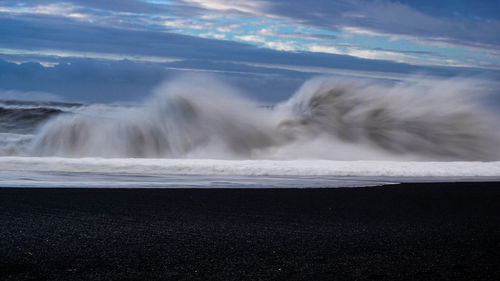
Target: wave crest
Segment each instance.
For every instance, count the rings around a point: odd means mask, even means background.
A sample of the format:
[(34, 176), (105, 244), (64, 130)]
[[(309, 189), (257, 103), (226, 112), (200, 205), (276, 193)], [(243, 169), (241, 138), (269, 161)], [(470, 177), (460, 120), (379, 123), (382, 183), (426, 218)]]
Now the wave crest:
[(342, 81), (330, 78), (316, 78), (305, 83), (293, 97), (271, 109), (263, 107), (243, 97), (236, 90), (213, 78), (189, 76), (164, 85), (158, 89), (154, 98), (140, 107), (128, 108), (115, 108), (100, 114), (79, 114), (61, 115), (44, 125), (34, 139), (32, 153), (39, 156), (70, 156), (177, 158), (278, 158), (321, 158), (349, 160), (360, 159), (380, 159), (495, 160), (500, 158), (497, 147), (500, 142), (494, 126), (498, 118), (487, 111), (475, 101), (475, 89), (471, 84), (461, 80), (443, 81), (425, 85), (404, 83), (397, 85), (382, 84), (371, 81)]

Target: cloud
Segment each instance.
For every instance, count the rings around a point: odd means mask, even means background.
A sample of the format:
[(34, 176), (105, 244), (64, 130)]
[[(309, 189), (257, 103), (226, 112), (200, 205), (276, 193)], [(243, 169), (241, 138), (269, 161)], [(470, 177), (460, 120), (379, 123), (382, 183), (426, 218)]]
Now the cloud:
[(170, 27), (176, 29), (201, 29), (199, 30), (206, 28), (203, 24), (196, 23), (190, 20), (182, 19), (168, 19), (163, 22), (163, 26)]
[[(144, 13), (126, 12), (136, 6), (145, 11), (157, 6), (175, 10), (190, 3), (181, 2), (161, 5), (137, 1), (124, 1), (124, 7), (112, 6), (113, 1), (80, 1), (68, 1), (62, 6), (55, 6), (51, 9), (66, 8), (79, 13), (88, 13), (93, 18), (132, 19), (137, 22), (125, 24), (112, 24), (108, 21), (93, 23), (72, 18), (55, 16), (51, 13), (30, 13), (21, 15), (0, 13), (0, 24), (3, 28), (0, 38), (0, 57), (15, 62), (38, 61), (57, 70), (62, 68), (64, 63), (81, 61), (84, 57), (96, 63), (110, 63), (125, 60), (158, 64), (155, 69), (161, 74), (163, 67), (226, 72), (247, 72), (240, 64), (247, 63), (274, 65), (292, 65), (299, 68), (362, 70), (370, 71), (400, 73), (423, 72), (451, 75), (481, 71), (460, 68), (416, 66), (407, 64), (447, 64), (451, 66), (474, 66), (474, 56), (469, 64), (453, 61), (432, 51), (424, 52), (386, 48), (373, 48), (352, 44), (337, 44), (336, 40), (343, 34), (334, 34), (330, 31), (339, 28), (349, 29), (351, 33), (369, 32), (376, 38), (380, 33), (359, 27), (342, 27), (341, 17), (359, 18), (360, 24), (371, 21), (366, 14), (356, 13), (364, 8), (349, 1), (320, 2), (321, 6), (307, 7), (294, 1), (274, 19), (264, 18), (272, 11), (284, 3), (278, 0), (272, 3), (260, 1), (258, 5), (245, 6), (243, 2), (236, 2), (227, 6), (242, 5), (250, 10), (244, 13), (254, 13), (253, 9), (264, 9), (263, 18), (241, 17), (234, 18), (223, 16), (220, 8), (210, 8), (213, 2), (193, 3), (184, 13), (202, 14), (207, 22), (200, 21), (201, 17), (187, 18)], [(316, 15), (315, 22), (319, 25), (322, 21), (338, 23), (328, 30), (313, 29), (307, 26), (308, 16)], [(32, 2), (31, 8), (40, 5), (52, 7), (50, 1)], [(192, 36), (180, 34), (185, 29), (197, 30)], [(291, 18), (298, 8), (304, 11), (302, 17)], [(339, 15), (340, 19), (329, 19), (330, 9), (336, 9), (331, 15)], [(214, 61), (225, 67), (209, 69)], [(283, 20), (297, 22), (295, 26), (285, 25)], [(114, 9), (108, 11), (101, 10), (107, 5)], [(149, 86), (135, 86), (143, 90), (147, 90)], [(267, 73), (281, 73), (276, 68)], [(21, 71), (27, 71), (24, 64)], [(123, 68), (117, 65), (116, 71)], [(63, 88), (53, 86), (59, 91)], [(28, 87), (20, 84), (21, 89)], [(10, 9), (14, 6), (4, 5)]]
[[(402, 37), (434, 44), (447, 43), (489, 49), (497, 49), (500, 42), (500, 36), (497, 31), (500, 27), (500, 5), (494, 1), (416, 1), (398, 1), (380, 0), (376, 1), (356, 0), (340, 0), (336, 1), (322, 0), (265, 0), (249, 1), (237, 0), (233, 1), (215, 0), (172, 0), (168, 1), (114, 0), (103, 1), (93, 0), (68, 0), (64, 2), (26, 0), (21, 2), (23, 8), (19, 9), (19, 1), (3, 1), (2, 9), (20, 13), (27, 12), (83, 18), (100, 17), (100, 21), (111, 22), (118, 24), (125, 22), (131, 23), (130, 18), (135, 18), (139, 24), (148, 18), (159, 17), (166, 15), (187, 18), (195, 18), (210, 20), (230, 15), (258, 17), (264, 19), (276, 19), (302, 26), (314, 26), (331, 31), (355, 31), (365, 34), (376, 34), (398, 38)], [(124, 16), (129, 19), (124, 21)]]
[[(242, 34), (235, 37), (257, 45), (281, 50), (296, 51), (318, 50), (317, 46), (323, 46), (322, 52), (339, 53), (366, 58), (393, 60), (400, 62), (428, 65), (447, 65), (489, 67), (499, 68), (500, 64), (500, 34), (495, 31), (500, 29), (500, 4), (482, 4), (447, 1), (432, 2), (428, 1), (395, 1), (381, 0), (377, 1), (349, 0), (330, 1), (326, 0), (313, 0), (309, 1), (287, 0), (259, 1), (250, 8), (246, 7), (239, 1), (226, 4), (227, 1), (204, 0), (202, 1), (187, 1), (192, 4), (196, 3), (202, 8), (207, 9), (207, 13), (220, 13), (229, 9), (240, 11), (248, 16), (261, 17), (263, 21), (270, 20), (278, 21), (256, 31), (251, 30), (246, 34)], [(410, 42), (418, 48), (432, 46), (442, 49), (430, 48), (435, 51), (434, 59), (414, 53), (410, 57), (397, 51), (411, 51), (408, 46), (390, 54), (379, 50), (371, 51), (372, 46), (367, 43), (359, 49), (343, 50), (333, 41), (340, 37), (346, 39), (359, 40), (353, 36), (371, 36), (384, 39), (386, 46), (390, 46), (395, 41)], [(455, 49), (456, 52), (476, 54), (476, 58), (465, 59), (465, 55), (454, 55), (444, 49)], [(292, 32), (285, 32), (275, 29), (277, 25), (298, 27)], [(299, 32), (300, 28), (310, 29), (310, 27), (317, 27), (319, 32)], [(266, 44), (249, 36), (260, 36), (273, 43)], [(494, 58), (490, 63), (485, 63), (485, 53)], [(280, 48), (287, 40), (286, 48)], [(338, 34), (324, 34), (325, 31)], [(314, 42), (303, 42), (308, 40), (317, 40)], [(497, 14), (490, 10), (496, 10)]]
[(275, 70), (228, 63), (201, 63), (195, 60), (174, 63), (166, 67), (153, 63), (140, 63), (129, 61), (103, 61), (75, 59), (68, 62), (45, 67), (38, 63), (11, 63), (0, 59), (0, 99), (47, 100), (56, 100), (86, 102), (123, 102), (140, 100), (149, 96), (154, 88), (166, 79), (175, 77), (180, 73), (204, 71), (215, 74), (244, 91), (258, 100), (270, 102), (275, 102), (289, 97), (293, 92), (305, 79), (310, 78), (309, 74), (291, 73), (285, 70), (280, 74)]
[(281, 32), (276, 30), (276, 28), (263, 28), (259, 30), (255, 33), (264, 36), (268, 36), (284, 38), (304, 39), (315, 40), (334, 40), (338, 38), (337, 36), (329, 34), (320, 34), (309, 32), (305, 32), (298, 30), (295, 32)]
[(42, 5), (37, 5), (32, 12), (36, 14), (49, 15), (66, 16), (71, 18), (75, 18), (84, 19), (89, 17), (88, 15), (81, 13), (77, 12), (76, 8), (70, 5), (62, 3), (50, 3), (52, 4)]
[(312, 52), (316, 52), (334, 54), (343, 54), (344, 52), (333, 46), (328, 46), (311, 44), (311, 45), (308, 46), (308, 50)]
[(250, 14), (260, 14), (267, 9), (269, 5), (266, 1), (256, 0), (252, 1), (238, 0), (229, 1), (221, 0), (184, 0), (183, 2), (197, 5), (208, 10), (214, 10), (226, 12), (236, 12)]
[[(457, 44), (488, 48), (496, 48), (500, 43), (500, 35), (495, 31), (500, 29), (500, 23), (497, 18), (489, 21), (474, 21), (464, 17), (454, 18), (437, 17), (417, 10), (412, 7), (398, 2), (386, 1), (362, 1), (342, 0), (338, 1), (316, 0), (307, 1), (291, 0), (272, 1), (273, 5), (265, 6), (271, 8), (265, 12), (285, 17), (293, 21), (324, 28), (331, 30), (357, 30), (381, 35), (394, 36), (405, 36), (419, 40), (425, 40), (432, 43), (446, 42), (450, 44)], [(491, 4), (491, 8), (495, 9), (500, 13), (498, 5)], [(454, 8), (442, 5), (439, 9), (447, 9)]]
[(12, 7), (0, 7), (0, 13), (19, 14), (25, 14), (44, 15), (51, 16), (73, 18), (71, 19), (93, 21), (91, 14), (87, 14), (83, 12), (79, 8), (69, 4), (65, 3), (49, 3), (47, 4), (39, 4), (35, 6), (27, 7), (20, 9), (16, 6)]
[(163, 12), (170, 10), (174, 10), (173, 7), (163, 5), (159, 5), (140, 0), (108, 0), (104, 1), (100, 0), (67, 0), (63, 1), (45, 0), (26, 0), (20, 1), (4, 0), (2, 2), (2, 6), (7, 7), (17, 8), (21, 7), (25, 10), (30, 7), (42, 6), (58, 6), (56, 5), (83, 9), (88, 8), (94, 10), (98, 9), (104, 11), (108, 11), (109, 13), (116, 12), (129, 12), (140, 13)]
[(61, 97), (55, 94), (43, 92), (31, 91), (26, 92), (15, 90), (4, 90), (0, 89), (0, 100), (11, 100), (34, 101), (62, 101)]
[(254, 42), (261, 43), (265, 43), (266, 41), (266, 39), (264, 37), (256, 35), (243, 35), (241, 36), (235, 36), (235, 38), (243, 41)]
[(15, 64), (0, 60), (0, 83), (3, 93), (0, 97), (20, 98), (24, 99), (30, 97), (45, 98), (49, 100), (60, 99), (75, 101), (96, 101), (100, 102), (118, 100), (122, 101), (139, 99), (143, 95), (147, 95), (152, 88), (164, 78), (165, 72), (161, 66), (154, 64), (141, 64), (128, 61), (108, 62), (101, 62), (90, 60), (76, 60), (71, 63), (61, 63), (48, 68), (36, 63), (29, 63)]
[(119, 57), (161, 57), (165, 58), (202, 57), (216, 57), (227, 58), (237, 56), (239, 52), (255, 52), (256, 48), (240, 43), (207, 39), (167, 32), (122, 29), (112, 28), (69, 22), (65, 19), (38, 16), (19, 19), (0, 18), (0, 25), (5, 28), (0, 39), (0, 45), (3, 49), (16, 50), (21, 54), (27, 50), (35, 50), (41, 53), (45, 52), (51, 55), (57, 55), (49, 50), (60, 50), (63, 57), (65, 53), (96, 54), (107, 54)]
[[(339, 32), (379, 36), (385, 36), (392, 40), (409, 40), (422, 45), (431, 44), (437, 46), (460, 46), (490, 50), (497, 50), (500, 43), (500, 34), (496, 31), (500, 29), (500, 4), (491, 3), (487, 4), (478, 4), (472, 0), (468, 5), (462, 2), (450, 1), (442, 1), (434, 3), (423, 1), (422, 7), (432, 7), (427, 9), (418, 9), (420, 6), (411, 1), (388, 1), (340, 0), (336, 1), (322, 0), (303, 1), (299, 0), (285, 0), (259, 1), (249, 7), (243, 4), (249, 2), (233, 1), (228, 5), (226, 1), (210, 0), (184, 1), (185, 3), (197, 4), (202, 8), (207, 9), (207, 13), (215, 13), (228, 10), (236, 10), (254, 16), (270, 19), (279, 19), (291, 25), (300, 26), (312, 26), (333, 32)], [(273, 31), (266, 28), (259, 35), (280, 36), (287, 36), (286, 34)], [(457, 16), (457, 9), (461, 14)], [(317, 36), (311, 33), (310, 37)]]
[(290, 42), (274, 41), (270, 41), (272, 42), (267, 42), (266, 41), (265, 46), (271, 49), (282, 51), (296, 51), (297, 49), (297, 48), (294, 43), (295, 42)]
[[(432, 65), (471, 65), (477, 67), (500, 67), (500, 37), (496, 30), (500, 29), (499, 16), (491, 10), (500, 12), (499, 5), (492, 4), (465, 4), (461, 1), (441, 1), (435, 3), (429, 0), (414, 2), (410, 1), (320, 0), (303, 1), (293, 0), (224, 1), (220, 0), (111, 0), (107, 1), (89, 0), (67, 0), (63, 2), (27, 0), (23, 1), (2, 1), (1, 17), (35, 23), (35, 31), (39, 25), (52, 26), (57, 21), (70, 26), (59, 28), (58, 32), (65, 29), (72, 34), (78, 34), (83, 27), (117, 31), (112, 38), (135, 31), (139, 44), (146, 42), (139, 33), (144, 33), (146, 37), (154, 33), (159, 37), (171, 37), (173, 33), (208, 38), (246, 42), (256, 46), (289, 52), (306, 51), (330, 53), (390, 60), (395, 59), (399, 62)], [(426, 56), (396, 54), (400, 51), (419, 50), (421, 46), (436, 54), (432, 59)], [(395, 50), (393, 56), (379, 50), (370, 51), (381, 47)], [(385, 45), (374, 45), (365, 37), (375, 37)], [(351, 51), (341, 46), (345, 43), (359, 46)], [(122, 45), (113, 49), (130, 52), (131, 47)], [(10, 42), (25, 42), (21, 32), (20, 38), (11, 38)], [(49, 41), (54, 34), (50, 33), (45, 40)], [(391, 43), (404, 41), (404, 46)], [(92, 39), (87, 37), (87, 46)], [(97, 49), (92, 52), (103, 52)], [(165, 47), (163, 42), (159, 47)]]
[[(256, 49), (260, 52), (251, 53), (260, 59), (253, 60), (246, 54), (239, 60), (203, 59), (193, 58), (163, 63), (148, 63), (125, 60), (120, 61), (96, 59), (65, 58), (60, 63), (50, 62), (50, 68), (37, 63), (12, 63), (0, 59), (0, 89), (14, 99), (18, 93), (21, 98), (30, 97), (26, 93), (35, 94), (31, 98), (42, 93), (49, 93), (56, 96), (39, 97), (53, 100), (59, 98), (66, 101), (91, 102), (112, 102), (135, 101), (147, 97), (156, 86), (164, 80), (185, 72), (207, 72), (215, 74), (231, 84), (241, 89), (256, 100), (273, 103), (287, 98), (306, 80), (315, 75), (334, 75), (342, 77), (365, 77), (396, 80), (408, 73), (422, 72), (444, 77), (460, 75), (473, 76), (482, 73), (464, 69), (459, 71), (455, 68), (445, 68), (417, 67), (409, 65), (353, 58), (347, 56), (318, 53), (311, 54), (282, 52)], [(498, 80), (500, 76), (499, 72), (491, 72), (492, 78)], [(37, 57), (31, 57), (27, 60), (35, 60)], [(15, 54), (12, 58), (18, 58)]]
[[(148, 61), (144, 58), (150, 58), (161, 62), (161, 58), (167, 60), (186, 59), (232, 61), (248, 61), (278, 64), (282, 62), (288, 63), (292, 61), (299, 65), (312, 65), (328, 67), (341, 65), (345, 67), (359, 68), (357, 59), (348, 57), (328, 56), (309, 54), (291, 54), (282, 51), (268, 50), (237, 42), (215, 40), (158, 31), (143, 31), (107, 28), (76, 23), (69, 24), (65, 19), (50, 19), (42, 18), (44, 25), (37, 24), (40, 18), (17, 20), (0, 18), (0, 25), (6, 27), (6, 31), (0, 39), (0, 45), (4, 46), (3, 50), (11, 50), (10, 56), (16, 53), (20, 55), (33, 55), (38, 52), (40, 56), (106, 59), (134, 59)], [(287, 42), (267, 41), (263, 38), (249, 35), (241, 40), (258, 40), (264, 44), (277, 44), (272, 48), (279, 49), (291, 49)], [(386, 63), (375, 63), (383, 70), (389, 70), (395, 66), (391, 62)], [(365, 61), (364, 66), (373, 64), (373, 62)], [(397, 68), (408, 68), (408, 66), (401, 65)]]

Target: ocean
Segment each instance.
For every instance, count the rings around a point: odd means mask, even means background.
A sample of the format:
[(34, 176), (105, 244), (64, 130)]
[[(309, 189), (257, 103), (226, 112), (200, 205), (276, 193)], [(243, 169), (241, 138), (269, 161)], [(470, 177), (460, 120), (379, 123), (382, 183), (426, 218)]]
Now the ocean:
[(0, 101), (0, 187), (134, 187), (157, 188), (165, 187), (222, 188), (341, 187), (378, 185), (398, 182), (496, 180), (500, 179), (498, 116), (479, 103), (456, 82), (445, 81), (424, 89), (420, 86), (352, 83), (317, 77), (305, 83), (289, 100), (270, 105), (252, 101), (230, 86), (215, 80), (197, 84), (187, 81), (172, 82), (159, 88), (153, 96), (134, 104), (105, 104), (4, 100)]

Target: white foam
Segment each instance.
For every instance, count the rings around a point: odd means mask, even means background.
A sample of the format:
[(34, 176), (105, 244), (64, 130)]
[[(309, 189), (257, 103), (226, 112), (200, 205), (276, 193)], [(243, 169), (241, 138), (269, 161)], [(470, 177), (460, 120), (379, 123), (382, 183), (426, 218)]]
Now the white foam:
[(335, 176), (344, 177), (348, 176), (357, 177), (430, 177), (500, 177), (500, 162), (410, 162), (388, 161), (344, 161), (322, 160), (224, 160), (202, 159), (146, 159), (124, 158), (116, 159), (94, 158), (68, 158), (46, 157), (0, 157), (0, 171), (71, 172), (130, 174), (155, 175), (213, 175), (236, 176)]

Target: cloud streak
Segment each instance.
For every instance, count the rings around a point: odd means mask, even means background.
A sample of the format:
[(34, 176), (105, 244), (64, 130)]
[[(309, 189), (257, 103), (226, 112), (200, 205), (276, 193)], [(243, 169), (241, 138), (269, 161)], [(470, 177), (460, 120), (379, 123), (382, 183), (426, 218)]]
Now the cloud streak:
[[(499, 20), (495, 13), (472, 9), (469, 13), (466, 5), (458, 8), (462, 15), (453, 15), (454, 8), (449, 0), (436, 3), (428, 1), (419, 6), (410, 1), (367, 1), (341, 0), (337, 1), (315, 0), (307, 1), (289, 0), (230, 1), (210, 0), (131, 0), (89, 1), (69, 0), (62, 2), (46, 0), (26, 1), (0, 1), (0, 58), (17, 63), (36, 61), (47, 67), (82, 59), (91, 59), (97, 62), (129, 60), (138, 63), (155, 63), (161, 68), (228, 72), (242, 72), (249, 71), (241, 65), (279, 65), (288, 68), (361, 71), (400, 73), (422, 72), (448, 76), (466, 73), (487, 73), (496, 77), (500, 68), (499, 36), (497, 32)], [(281, 73), (282, 67), (271, 68), (276, 73)], [(490, 10), (496, 10), (496, 5), (489, 5)]]
[[(240, 4), (231, 4), (232, 9), (253, 16), (269, 19), (278, 19), (290, 25), (305, 27), (315, 27), (326, 31), (339, 33), (345, 36), (357, 36), (384, 37), (388, 46), (391, 41), (406, 41), (418, 46), (430, 45), (444, 49), (451, 48), (463, 48), (474, 53), (486, 52), (494, 58), (494, 64), (500, 64), (498, 49), (500, 45), (500, 34), (496, 31), (500, 30), (500, 4), (492, 3), (485, 9), (470, 9), (475, 3), (459, 6), (459, 11), (465, 14), (464, 16), (442, 16), (456, 11), (457, 7), (453, 1), (440, 1), (433, 5), (434, 10), (443, 10), (442, 14), (429, 13), (424, 9), (418, 9), (406, 3), (387, 1), (378, 1), (342, 0), (336, 1), (314, 0), (305, 2), (297, 0), (274, 0), (272, 1), (261, 1), (251, 9), (238, 8)], [(342, 51), (342, 53), (358, 56), (358, 54), (373, 54), (370, 58), (385, 59), (397, 58), (406, 62), (412, 63), (424, 60), (423, 64), (438, 64), (451, 65), (454, 60), (461, 60), (460, 56), (448, 59), (428, 59), (415, 53), (411, 57), (395, 56), (389, 56), (384, 52), (371, 51), (369, 46), (365, 45), (363, 50)], [(213, 0), (193, 1), (200, 4), (200, 8), (207, 9), (207, 13), (231, 10), (230, 7), (221, 6), (221, 1)], [(264, 29), (253, 33), (282, 39), (288, 37), (287, 34)], [(322, 42), (314, 42), (314, 45), (323, 45), (323, 49), (338, 50), (340, 45), (333, 40)], [(299, 46), (288, 50), (309, 50), (308, 45), (295, 42)], [(275, 40), (273, 45), (284, 45), (284, 40)], [(486, 66), (478, 60), (473, 63), (477, 66)], [(310, 39), (311, 35), (303, 34), (302, 39)], [(456, 65), (468, 65), (463, 62), (457, 62)], [(447, 51), (443, 50), (439, 55), (446, 55)], [(466, 14), (470, 10), (477, 14)], [(269, 47), (273, 44), (260, 44)], [(498, 14), (492, 13), (491, 10), (496, 10)], [(236, 38), (245, 38), (245, 34)], [(406, 49), (398, 51), (412, 51)], [(329, 35), (335, 37), (338, 35)]]

